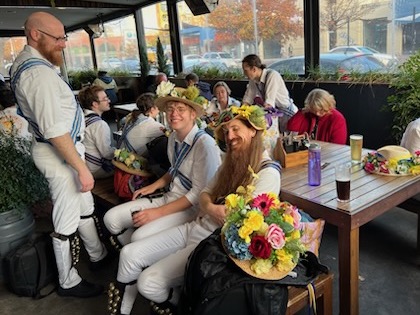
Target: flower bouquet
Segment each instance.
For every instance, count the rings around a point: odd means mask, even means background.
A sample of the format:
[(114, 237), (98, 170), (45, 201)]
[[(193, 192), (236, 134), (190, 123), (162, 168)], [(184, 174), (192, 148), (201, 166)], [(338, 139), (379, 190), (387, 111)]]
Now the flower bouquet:
[(133, 152), (131, 152), (126, 149), (116, 149), (114, 152), (114, 158), (112, 161), (113, 165), (126, 172), (130, 174), (143, 176), (148, 177), (152, 175), (147, 171), (147, 160), (143, 157), (140, 156)]
[(236, 193), (228, 195), (225, 200), (227, 212), (226, 221), (222, 229), (222, 240), (224, 248), (236, 265), (250, 275), (261, 279), (278, 280), (288, 275), (298, 263), (300, 254), (305, 252), (306, 248), (301, 241), (301, 217), (297, 208), (289, 203), (280, 201), (274, 193), (261, 194), (254, 198)]
[(368, 153), (364, 158), (363, 161), (364, 168), (367, 172), (372, 173), (376, 173), (382, 175), (398, 176), (409, 175), (416, 175), (420, 174), (420, 151), (415, 152), (414, 156), (405, 157), (389, 157), (388, 159), (384, 159), (382, 155), (376, 151)]

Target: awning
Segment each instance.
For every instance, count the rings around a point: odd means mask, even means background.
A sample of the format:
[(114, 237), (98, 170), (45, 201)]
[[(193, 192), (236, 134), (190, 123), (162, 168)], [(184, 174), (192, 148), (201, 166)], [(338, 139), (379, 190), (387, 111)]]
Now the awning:
[(414, 19), (414, 23), (416, 23), (420, 22), (420, 13), (418, 13), (414, 15), (408, 15), (403, 17), (397, 18), (395, 20), (396, 23), (403, 24), (408, 24), (413, 23), (413, 17)]

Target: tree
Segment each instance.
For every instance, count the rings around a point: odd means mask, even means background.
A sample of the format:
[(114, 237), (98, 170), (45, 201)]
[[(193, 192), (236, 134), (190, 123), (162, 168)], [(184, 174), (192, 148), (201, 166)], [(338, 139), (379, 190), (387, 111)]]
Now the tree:
[(147, 54), (147, 49), (145, 46), (141, 45), (140, 48), (140, 67), (141, 75), (144, 79), (149, 74), (150, 70), (150, 66)]
[[(271, 40), (276, 40), (282, 44), (291, 39), (302, 35), (302, 22), (298, 17), (302, 16), (301, 10), (299, 10), (294, 1), (288, 0), (255, 0), (258, 12), (257, 21), (258, 39), (260, 43), (262, 39)], [(239, 41), (255, 41), (254, 34), (253, 11), (253, 0), (227, 0), (222, 3), (208, 16), (210, 24), (217, 29), (217, 38), (228, 43), (233, 43)]]
[(324, 0), (324, 6), (321, 10), (321, 15), (320, 24), (328, 29), (329, 37), (329, 49), (336, 47), (337, 41), (337, 30), (342, 27), (348, 23), (361, 19), (365, 15), (371, 12), (375, 8), (375, 4), (362, 4), (362, 0)]
[(165, 55), (164, 51), (163, 46), (159, 37), (157, 39), (156, 51), (157, 57), (157, 61), (158, 71), (161, 72), (165, 73), (168, 77), (169, 75), (169, 67), (167, 63), (168, 62), (168, 58)]

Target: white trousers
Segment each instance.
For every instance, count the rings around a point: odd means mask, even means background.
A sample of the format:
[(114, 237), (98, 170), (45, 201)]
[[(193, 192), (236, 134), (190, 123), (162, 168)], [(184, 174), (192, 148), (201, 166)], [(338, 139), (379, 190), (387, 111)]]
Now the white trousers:
[[(128, 283), (137, 280), (137, 287), (140, 294), (146, 298), (158, 303), (164, 302), (168, 299), (171, 288), (175, 290), (171, 302), (176, 303), (178, 302), (180, 287), (183, 282), (186, 264), (190, 254), (202, 240), (209, 236), (218, 226), (209, 217), (205, 216), (204, 218), (198, 218), (194, 221), (170, 229), (124, 246), (120, 254), (117, 280), (122, 283)], [(130, 288), (124, 293), (121, 309), (121, 313), (130, 314), (137, 292)]]
[[(181, 195), (170, 192), (166, 192), (163, 197), (152, 199), (142, 198), (122, 204), (112, 208), (105, 213), (104, 220), (105, 225), (111, 234), (116, 235), (121, 244), (125, 245), (133, 241), (139, 240), (157, 233), (193, 220), (195, 216), (195, 210), (193, 206), (183, 211), (177, 212), (160, 218), (150, 222), (134, 230), (131, 213), (135, 210), (139, 210), (159, 207), (175, 200), (179, 199)], [(125, 229), (129, 229), (127, 231), (119, 235), (118, 234)]]
[[(62, 159), (51, 145), (43, 143), (35, 143), (32, 149), (32, 156), (37, 167), (46, 178), (48, 182), (53, 203), (52, 219), (55, 233), (68, 236), (74, 233), (79, 229), (80, 236), (83, 241), (91, 261), (97, 261), (105, 257), (107, 253), (105, 248), (99, 239), (93, 218), (80, 219), (81, 216), (88, 216), (92, 214), (94, 210), (94, 202), (91, 192), (81, 193), (77, 172), (67, 164)], [(81, 280), (76, 269), (72, 266), (72, 262), (69, 241), (53, 238), (53, 245), (57, 266), (59, 273), (59, 283), (62, 288), (71, 288), (78, 284)]]

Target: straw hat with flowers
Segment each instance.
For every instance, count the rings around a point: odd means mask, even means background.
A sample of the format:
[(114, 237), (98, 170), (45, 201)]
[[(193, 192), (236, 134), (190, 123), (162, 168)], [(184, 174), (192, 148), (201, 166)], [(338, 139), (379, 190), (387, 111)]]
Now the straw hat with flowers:
[(407, 149), (400, 146), (390, 145), (381, 148), (376, 151), (368, 153), (363, 159), (364, 169), (369, 172), (381, 175), (395, 176), (416, 175), (420, 174), (420, 151), (415, 152), (413, 157)]
[(189, 106), (195, 110), (198, 117), (202, 116), (204, 112), (203, 107), (209, 102), (202, 96), (200, 96), (200, 92), (198, 88), (194, 86), (190, 86), (186, 88), (175, 87), (174, 83), (162, 81), (157, 87), (156, 92), (157, 97), (155, 100), (155, 104), (160, 110), (165, 111), (168, 102), (174, 101), (177, 102), (181, 102)]
[(306, 249), (301, 240), (301, 215), (296, 207), (286, 202), (280, 202), (276, 194), (272, 193), (265, 193), (253, 198), (251, 194), (255, 187), (249, 186), (245, 189), (241, 185), (235, 194), (228, 195), (225, 200), (227, 212), (226, 221), (222, 229), (222, 245), (232, 261), (246, 273), (257, 278), (269, 280), (280, 280), (289, 274), (297, 265), (300, 256)]

